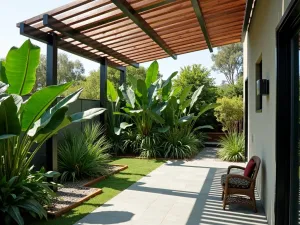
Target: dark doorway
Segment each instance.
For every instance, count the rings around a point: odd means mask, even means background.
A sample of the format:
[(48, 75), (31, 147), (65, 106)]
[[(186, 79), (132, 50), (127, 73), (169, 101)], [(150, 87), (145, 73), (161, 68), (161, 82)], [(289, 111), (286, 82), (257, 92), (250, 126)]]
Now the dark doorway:
[(278, 26), (276, 31), (277, 45), (277, 103), (276, 110), (277, 114), (276, 123), (276, 196), (275, 209), (276, 225), (292, 225), (299, 224), (300, 219), (299, 216), (299, 146), (298, 148), (299, 138), (298, 134), (299, 126), (299, 51), (300, 11), (300, 0), (293, 0), (290, 4)]

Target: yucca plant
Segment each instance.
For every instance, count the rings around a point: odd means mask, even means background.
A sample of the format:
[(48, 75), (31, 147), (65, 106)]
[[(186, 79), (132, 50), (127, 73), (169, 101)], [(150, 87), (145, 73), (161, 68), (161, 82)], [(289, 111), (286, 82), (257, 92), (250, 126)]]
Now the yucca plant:
[(92, 177), (96, 177), (102, 175), (106, 175), (108, 172), (108, 168), (109, 154), (107, 154), (112, 145), (110, 144), (105, 135), (103, 127), (98, 123), (94, 122), (85, 126), (83, 132), (74, 132), (68, 131), (64, 133), (64, 139), (59, 143), (58, 148), (58, 162), (59, 170), (62, 174), (61, 178), (62, 182), (69, 180), (73, 180)]
[(218, 157), (225, 161), (237, 162), (241, 162), (245, 160), (244, 153), (245, 155), (245, 141), (243, 133), (231, 132), (227, 134), (226, 135), (226, 136), (221, 138), (220, 144), (221, 148), (218, 152)]

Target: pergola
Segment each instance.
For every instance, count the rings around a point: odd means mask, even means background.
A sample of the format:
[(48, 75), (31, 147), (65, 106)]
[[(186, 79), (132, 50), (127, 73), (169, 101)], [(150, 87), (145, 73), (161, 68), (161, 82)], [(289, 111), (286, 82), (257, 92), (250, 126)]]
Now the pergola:
[(126, 65), (138, 67), (140, 63), (168, 57), (176, 59), (178, 55), (201, 50), (208, 48), (212, 53), (214, 47), (240, 42), (248, 27), (253, 1), (249, 0), (246, 5), (246, 0), (77, 0), (70, 3), (24, 21), (17, 24), (21, 34), (47, 44), (47, 85), (57, 84), (57, 48), (61, 49), (96, 62), (100, 64), (100, 100), (102, 107), (106, 106), (107, 74), (107, 65), (120, 70), (120, 84), (126, 80)]

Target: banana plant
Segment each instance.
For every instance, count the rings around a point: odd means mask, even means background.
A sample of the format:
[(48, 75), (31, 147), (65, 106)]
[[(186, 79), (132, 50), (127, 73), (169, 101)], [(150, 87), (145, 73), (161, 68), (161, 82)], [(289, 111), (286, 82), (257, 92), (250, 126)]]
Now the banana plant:
[(118, 92), (120, 99), (125, 102), (125, 106), (121, 108), (123, 112), (115, 112), (114, 115), (121, 115), (130, 119), (131, 124), (124, 122), (119, 124), (121, 126), (115, 128), (115, 133), (119, 135), (122, 132), (120, 131), (134, 125), (137, 129), (138, 133), (144, 136), (148, 136), (152, 133), (153, 129), (157, 129), (158, 132), (166, 132), (169, 128), (169, 126), (165, 126), (165, 120), (162, 116), (162, 112), (163, 112), (167, 105), (168, 97), (171, 92), (171, 86), (172, 88), (171, 80), (176, 76), (177, 72), (173, 73), (167, 80), (163, 80), (162, 78), (158, 77), (159, 69), (157, 61), (154, 61), (150, 66), (147, 71), (145, 80), (139, 79), (133, 82), (136, 85), (129, 86), (124, 84), (119, 88)]
[(213, 127), (209, 125), (200, 126), (195, 128), (195, 124), (199, 117), (207, 111), (212, 109), (218, 106), (220, 104), (215, 103), (204, 105), (200, 108), (198, 114), (194, 115), (191, 110), (199, 98), (203, 90), (204, 86), (201, 86), (195, 91), (190, 99), (186, 99), (190, 94), (192, 88), (192, 84), (183, 89), (178, 97), (174, 96), (170, 96), (167, 106), (163, 113), (163, 118), (165, 118), (167, 124), (172, 128), (176, 128), (180, 127), (182, 129), (186, 129), (186, 132), (189, 133), (202, 129), (206, 128), (207, 129), (213, 129)]
[(69, 105), (77, 100), (82, 90), (81, 89), (64, 98), (55, 104), (57, 98), (70, 87), (73, 83), (68, 83), (46, 87), (32, 94), (27, 101), (23, 101), (21, 96), (31, 93), (35, 83), (36, 69), (39, 63), (39, 59), (40, 49), (28, 40), (19, 48), (12, 48), (9, 52), (5, 61), (0, 62), (0, 80), (0, 170), (0, 177), (5, 176), (8, 180), (13, 177), (17, 176), (21, 179), (25, 179), (28, 173), (31, 162), (33, 158), (45, 141), (57, 133), (58, 131), (71, 124), (88, 120), (104, 112), (105, 108), (95, 108), (82, 112), (69, 115), (68, 111)]

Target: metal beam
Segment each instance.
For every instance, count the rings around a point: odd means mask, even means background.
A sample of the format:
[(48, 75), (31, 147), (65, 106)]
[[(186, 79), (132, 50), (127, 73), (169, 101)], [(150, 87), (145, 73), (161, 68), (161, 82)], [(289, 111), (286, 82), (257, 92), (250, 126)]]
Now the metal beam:
[[(98, 26), (99, 26), (112, 22), (119, 20), (126, 17), (125, 15), (120, 15), (115, 17), (107, 19), (106, 19), (99, 21), (95, 21), (86, 25), (81, 25), (83, 26), (77, 28), (75, 29), (81, 32), (87, 30), (92, 29)], [(158, 7), (175, 2), (177, 1), (175, 0), (166, 0), (150, 5), (146, 7), (136, 10), (137, 13), (140, 13), (151, 10)]]
[[(105, 57), (100, 60), (100, 106), (104, 108), (106, 108), (107, 104), (107, 57), (106, 59)], [(100, 115), (100, 121), (103, 125), (105, 122), (105, 113), (104, 113)]]
[[(58, 52), (57, 43), (57, 36), (53, 33), (54, 34), (49, 34), (48, 38), (47, 49), (47, 57), (46, 82), (46, 86), (55, 85), (57, 85), (57, 56)], [(57, 157), (57, 138), (54, 134), (54, 136), (47, 140), (46, 143), (46, 164), (47, 170), (52, 170), (56, 171), (58, 170)]]
[(198, 1), (199, 0), (191, 0), (192, 5), (196, 15), (201, 28), (202, 32), (204, 36), (208, 47), (211, 53), (212, 51), (213, 53), (212, 45), (210, 41), (210, 40), (206, 26), (206, 25), (202, 12), (201, 7)]
[(246, 2), (246, 6), (244, 19), (242, 31), (242, 42), (243, 42), (250, 23), (250, 18), (253, 7), (254, 0), (249, 0)]
[(169, 55), (174, 59), (178, 59), (176, 55), (172, 50), (166, 43), (155, 31), (132, 7), (126, 0), (110, 0), (127, 16), (138, 26), (157, 44)]
[(125, 83), (126, 83), (126, 68), (125, 66), (124, 70), (120, 70), (120, 79), (119, 84), (120, 86)]
[[(92, 53), (91, 52), (71, 44), (61, 39), (60, 38), (57, 44), (59, 49), (63, 50), (75, 55), (91, 60), (95, 62), (100, 63), (101, 57)], [(39, 30), (29, 25), (22, 23), (20, 23), (20, 34), (22, 35), (41, 42), (48, 44), (48, 41), (51, 35), (42, 31)], [(120, 65), (109, 60), (108, 59), (108, 64), (109, 66), (119, 70), (122, 70), (123, 66)]]
[(44, 26), (46, 26), (66, 36), (82, 43), (97, 50), (115, 58), (121, 61), (133, 66), (137, 68), (139, 67), (138, 63), (135, 62), (124, 55), (93, 39), (83, 34), (71, 27), (67, 25), (62, 22), (57, 20), (53, 17), (47, 14), (45, 14), (43, 18), (43, 22)]

